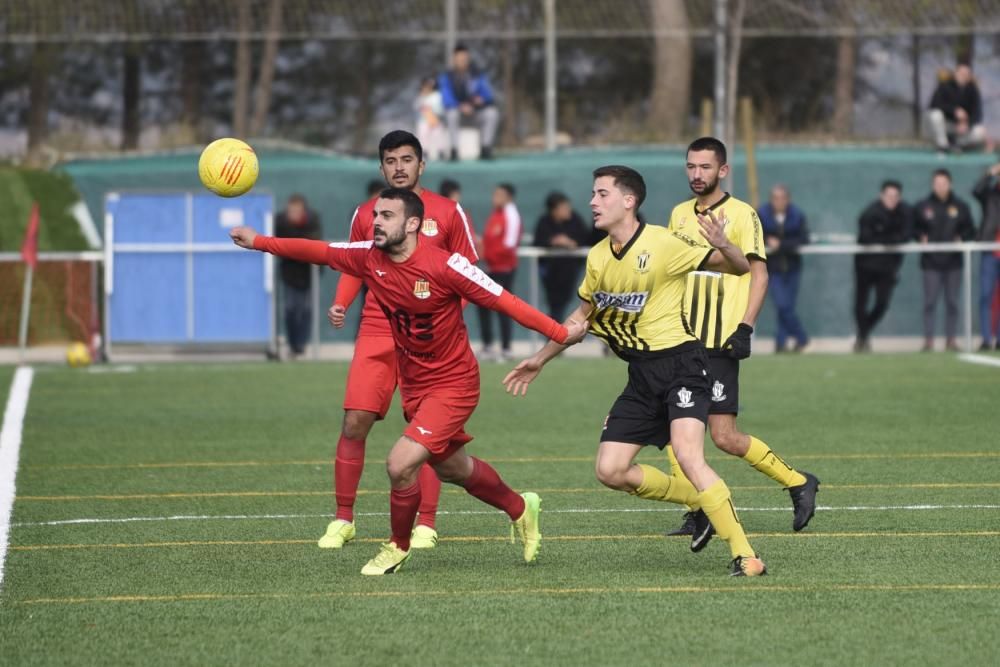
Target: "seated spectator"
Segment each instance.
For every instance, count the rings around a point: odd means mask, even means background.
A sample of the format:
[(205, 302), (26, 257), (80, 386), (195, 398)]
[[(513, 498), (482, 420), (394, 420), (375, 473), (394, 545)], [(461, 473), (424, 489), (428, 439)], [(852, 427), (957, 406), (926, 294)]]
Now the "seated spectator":
[(767, 265), (769, 274), (768, 291), (775, 305), (778, 319), (775, 340), (777, 353), (785, 352), (789, 336), (795, 339), (794, 351), (801, 352), (808, 346), (809, 338), (796, 313), (796, 302), (800, 284), (802, 260), (799, 250), (801, 245), (809, 243), (809, 232), (805, 214), (795, 205), (790, 202), (790, 194), (785, 185), (772, 186), (769, 202), (763, 205), (758, 212), (761, 220), (767, 252)]
[(420, 90), (413, 106), (416, 113), (416, 135), (423, 148), (423, 154), (426, 160), (446, 159), (447, 155), (448, 144), (444, 124), (444, 108), (441, 94), (437, 87), (437, 83), (435, 77), (428, 77), (422, 80)]
[[(1000, 349), (1000, 336), (995, 337), (991, 335), (991, 305), (996, 290), (1000, 288), (1000, 251), (988, 251), (982, 252), (980, 278), (980, 322), (982, 338), (980, 350)], [(989, 242), (1000, 242), (1000, 163), (992, 166), (975, 185), (973, 193), (982, 206), (983, 217), (978, 236), (978, 241)]]
[[(538, 247), (571, 250), (588, 244), (591, 232), (582, 219), (573, 209), (567, 196), (560, 192), (551, 192), (546, 199), (546, 213), (540, 217), (536, 224), (533, 245)], [(580, 272), (587, 259), (580, 257), (544, 257), (539, 260), (540, 277), (545, 291), (549, 316), (562, 323), (568, 305), (576, 298)]]
[[(515, 187), (508, 183), (501, 183), (495, 189), (493, 195), (493, 210), (484, 227), (481, 256), (485, 262), (489, 277), (507, 290), (511, 291), (518, 262), (517, 251), (520, 241), (522, 230), (521, 218), (515, 202)], [(494, 337), (492, 324), (493, 310), (479, 306), (479, 316), (483, 346), (480, 358), (497, 361), (512, 359), (511, 345), (512, 337), (512, 320), (507, 316), (497, 313), (500, 326), (501, 349), (499, 355), (493, 348)]]
[[(932, 176), (932, 193), (915, 206), (914, 230), (918, 241), (922, 243), (955, 242), (972, 240), (976, 234), (968, 204), (953, 194), (950, 171), (940, 168)], [(935, 311), (939, 295), (944, 292), (946, 312), (946, 350), (957, 351), (958, 295), (963, 264), (962, 254), (958, 252), (944, 253), (923, 253), (920, 257), (924, 290), (924, 328), (925, 336), (924, 351), (931, 351), (933, 347)]]
[(438, 84), (442, 98), (448, 127), (452, 160), (458, 160), (459, 131), (462, 117), (474, 117), (480, 129), (481, 159), (491, 159), (493, 146), (499, 121), (499, 112), (496, 107), (493, 92), (486, 75), (471, 64), (469, 51), (466, 46), (459, 44), (454, 49), (451, 69), (439, 75)]
[(939, 83), (933, 94), (927, 114), (928, 122), (934, 143), (939, 152), (958, 151), (980, 147), (988, 143), (983, 120), (982, 100), (978, 86), (973, 77), (971, 66), (967, 63), (958, 63), (953, 76), (945, 70), (939, 73)]

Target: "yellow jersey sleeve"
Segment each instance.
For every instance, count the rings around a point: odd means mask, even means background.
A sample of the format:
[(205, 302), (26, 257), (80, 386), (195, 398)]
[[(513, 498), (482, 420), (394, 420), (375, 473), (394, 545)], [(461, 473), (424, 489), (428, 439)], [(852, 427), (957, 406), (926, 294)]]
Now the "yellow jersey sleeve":
[(725, 227), (728, 239), (746, 256), (766, 260), (766, 253), (762, 225), (756, 212), (750, 205), (738, 200), (730, 199), (727, 205), (722, 209), (726, 217), (726, 223)]
[(669, 276), (679, 276), (698, 269), (713, 251), (708, 245), (698, 242), (687, 235), (676, 232), (671, 232), (666, 239), (668, 254), (667, 259), (664, 263), (664, 272)]

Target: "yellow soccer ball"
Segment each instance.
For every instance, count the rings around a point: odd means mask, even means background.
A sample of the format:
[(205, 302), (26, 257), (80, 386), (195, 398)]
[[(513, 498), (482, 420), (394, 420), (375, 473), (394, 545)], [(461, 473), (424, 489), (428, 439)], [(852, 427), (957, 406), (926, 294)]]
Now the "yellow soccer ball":
[(66, 360), (69, 366), (74, 367), (84, 367), (89, 365), (92, 360), (89, 350), (85, 344), (81, 342), (74, 342), (66, 349)]
[(233, 138), (223, 138), (212, 142), (203, 150), (198, 163), (199, 177), (206, 188), (217, 195), (224, 197), (236, 197), (248, 192), (254, 185), (258, 177), (259, 167), (257, 156), (251, 147), (243, 141)]

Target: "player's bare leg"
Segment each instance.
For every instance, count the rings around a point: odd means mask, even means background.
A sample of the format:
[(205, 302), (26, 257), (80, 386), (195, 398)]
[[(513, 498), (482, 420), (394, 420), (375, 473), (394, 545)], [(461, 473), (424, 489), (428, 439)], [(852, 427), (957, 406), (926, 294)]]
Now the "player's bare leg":
[(519, 495), (506, 484), (492, 466), (480, 459), (469, 456), (464, 447), (458, 447), (452, 455), (441, 461), (437, 461), (433, 465), (441, 480), (461, 486), (471, 495), (482, 501), (507, 513), (512, 522), (512, 533), (517, 535), (523, 546), (523, 556), (526, 563), (534, 561), (539, 551), (541, 538), (539, 518), (541, 500), (536, 493), (528, 492)]
[(820, 482), (815, 476), (807, 472), (795, 470), (776, 454), (762, 441), (738, 430), (736, 414), (711, 414), (709, 418), (709, 426), (713, 441), (720, 450), (744, 459), (754, 468), (780, 484), (789, 491), (794, 511), (793, 530), (800, 531), (807, 526), (815, 512), (816, 496)]
[(725, 483), (705, 461), (703, 447), (705, 426), (699, 419), (681, 418), (672, 421), (670, 427), (671, 444), (683, 473), (699, 491), (698, 504), (711, 522), (717, 534), (729, 544), (732, 556), (731, 573), (735, 576), (754, 576), (766, 573), (766, 568), (756, 555), (749, 543), (733, 507), (730, 491)]

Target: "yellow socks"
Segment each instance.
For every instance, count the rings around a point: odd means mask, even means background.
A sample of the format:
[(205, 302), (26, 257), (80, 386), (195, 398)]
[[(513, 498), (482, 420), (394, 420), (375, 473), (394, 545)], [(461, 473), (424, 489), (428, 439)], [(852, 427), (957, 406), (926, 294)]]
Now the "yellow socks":
[(638, 464), (643, 473), (643, 481), (633, 494), (645, 499), (670, 502), (689, 505), (698, 502), (698, 493), (695, 487), (683, 476), (671, 476), (652, 466), (644, 464)]
[(740, 556), (749, 557), (754, 557), (755, 553), (749, 543), (732, 505), (730, 492), (724, 481), (720, 479), (701, 493), (699, 497), (702, 509), (711, 521), (717, 535), (728, 543), (733, 559)]
[(800, 485), (806, 483), (806, 477), (789, 466), (764, 443), (755, 437), (750, 436), (750, 446), (744, 458), (752, 467), (766, 475), (786, 488)]
[[(670, 463), (671, 471), (671, 475), (681, 483), (685, 484), (694, 488), (692, 483), (688, 480), (683, 472), (677, 459), (672, 446), (668, 444), (666, 448), (668, 458)], [(690, 511), (695, 511), (700, 508), (696, 499), (693, 503), (685, 501), (684, 503)], [(697, 495), (697, 490), (695, 489), (695, 498)]]

